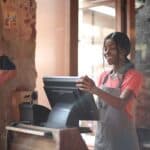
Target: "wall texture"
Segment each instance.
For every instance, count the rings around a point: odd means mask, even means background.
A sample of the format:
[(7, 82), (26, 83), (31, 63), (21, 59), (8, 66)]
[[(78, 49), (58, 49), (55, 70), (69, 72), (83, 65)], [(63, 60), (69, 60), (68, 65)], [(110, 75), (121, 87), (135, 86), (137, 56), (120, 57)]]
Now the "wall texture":
[(37, 73), (36, 74), (35, 63), (35, 40), (36, 32), (35, 28), (36, 10), (36, 4), (34, 0), (0, 0), (0, 39), (4, 45), (3, 48), (0, 44), (0, 51), (4, 50), (4, 53), (10, 57), (12, 61), (16, 64), (17, 71), (17, 75), (14, 80), (9, 81), (2, 87), (0, 87), (0, 150), (4, 150), (5, 131), (5, 127), (9, 122), (13, 120), (11, 109), (12, 105), (12, 95), (14, 91), (30, 90), (34, 90), (35, 86)]
[(136, 67), (143, 73), (144, 77), (144, 82), (143, 86), (142, 91), (139, 97), (137, 98), (138, 100), (136, 111), (136, 115), (137, 125), (141, 127), (142, 126), (150, 127), (150, 86), (150, 45), (150, 1), (148, 0), (146, 0), (144, 6), (137, 10), (136, 17)]

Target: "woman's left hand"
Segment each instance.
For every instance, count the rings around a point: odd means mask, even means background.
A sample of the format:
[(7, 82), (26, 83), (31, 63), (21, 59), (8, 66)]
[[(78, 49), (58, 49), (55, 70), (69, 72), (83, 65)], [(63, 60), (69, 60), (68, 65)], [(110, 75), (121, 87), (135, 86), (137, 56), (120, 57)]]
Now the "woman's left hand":
[(83, 76), (77, 81), (76, 86), (81, 90), (87, 91), (91, 93), (94, 93), (94, 88), (95, 90), (96, 86), (93, 80), (87, 76)]

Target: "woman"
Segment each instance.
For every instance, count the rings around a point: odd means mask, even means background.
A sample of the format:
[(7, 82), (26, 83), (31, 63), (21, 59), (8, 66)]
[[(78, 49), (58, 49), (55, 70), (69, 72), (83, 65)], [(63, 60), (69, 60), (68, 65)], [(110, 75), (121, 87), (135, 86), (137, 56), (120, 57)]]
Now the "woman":
[(77, 85), (80, 90), (84, 90), (93, 93), (91, 94), (96, 94), (99, 98), (99, 103), (98, 103), (100, 114), (100, 119), (98, 122), (96, 137), (95, 144), (95, 150), (139, 150), (138, 140), (137, 136), (134, 122), (133, 117), (133, 105), (137, 95), (138, 95), (142, 82), (142, 75), (135, 69), (133, 64), (129, 61), (127, 57), (130, 52), (130, 41), (126, 34), (119, 32), (115, 32), (110, 34), (104, 39), (103, 54), (108, 64), (112, 66), (112, 69), (109, 71), (104, 71), (100, 76), (99, 80), (99, 84), (97, 87), (93, 80), (86, 76), (81, 77), (77, 82)]

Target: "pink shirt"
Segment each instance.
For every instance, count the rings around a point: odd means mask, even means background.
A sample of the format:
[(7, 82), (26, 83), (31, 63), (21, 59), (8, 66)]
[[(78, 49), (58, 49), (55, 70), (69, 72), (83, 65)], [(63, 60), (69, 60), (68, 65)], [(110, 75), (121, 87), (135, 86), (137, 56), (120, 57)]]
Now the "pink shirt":
[[(121, 87), (121, 92), (125, 90), (125, 89), (129, 89), (129, 90), (133, 91), (133, 92), (136, 98), (138, 94), (143, 82), (143, 77), (141, 73), (134, 69), (131, 69), (127, 71), (124, 77)], [(105, 84), (107, 87), (116, 88), (116, 85), (117, 87), (119, 81), (118, 80), (117, 78), (113, 79), (109, 76), (106, 83)], [(133, 116), (133, 108), (134, 100), (136, 99), (133, 99), (129, 100), (126, 106), (125, 111), (130, 115), (128, 116)], [(98, 84), (99, 88), (103, 82), (103, 81), (105, 77), (109, 72), (110, 71), (106, 71), (104, 72), (100, 75), (99, 81)]]

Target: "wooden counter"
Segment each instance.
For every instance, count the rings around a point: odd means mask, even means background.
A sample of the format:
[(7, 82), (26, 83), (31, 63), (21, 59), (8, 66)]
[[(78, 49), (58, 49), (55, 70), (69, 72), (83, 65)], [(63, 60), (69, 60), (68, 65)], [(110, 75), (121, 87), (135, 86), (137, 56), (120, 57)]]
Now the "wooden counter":
[(8, 126), (6, 127), (7, 133), (7, 150), (88, 150), (88, 149), (82, 138), (78, 129), (79, 128), (74, 128), (58, 129), (54, 129), (36, 126), (20, 124), (16, 126)]

